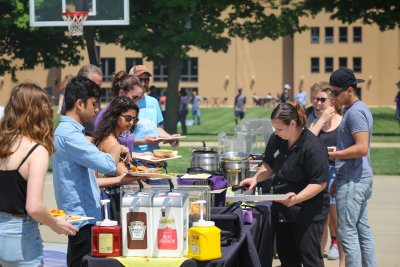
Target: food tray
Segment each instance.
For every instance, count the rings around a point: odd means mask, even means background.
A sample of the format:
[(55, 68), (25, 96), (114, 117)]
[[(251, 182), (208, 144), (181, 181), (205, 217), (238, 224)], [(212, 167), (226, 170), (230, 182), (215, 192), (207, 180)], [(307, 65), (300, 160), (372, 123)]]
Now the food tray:
[(183, 157), (179, 155), (172, 157), (161, 158), (159, 157), (148, 155), (145, 155), (141, 156), (136, 156), (132, 158), (140, 160), (154, 163), (158, 162), (162, 162), (168, 160), (175, 159)]

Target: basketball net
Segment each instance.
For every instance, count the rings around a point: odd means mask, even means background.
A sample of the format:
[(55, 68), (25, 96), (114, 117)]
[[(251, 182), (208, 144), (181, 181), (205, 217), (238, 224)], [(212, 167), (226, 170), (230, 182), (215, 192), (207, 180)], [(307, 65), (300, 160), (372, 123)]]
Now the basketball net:
[(83, 35), (83, 24), (86, 20), (88, 15), (88, 12), (64, 12), (63, 14), (62, 12), (62, 17), (67, 24), (68, 24), (68, 28), (70, 36), (79, 36)]

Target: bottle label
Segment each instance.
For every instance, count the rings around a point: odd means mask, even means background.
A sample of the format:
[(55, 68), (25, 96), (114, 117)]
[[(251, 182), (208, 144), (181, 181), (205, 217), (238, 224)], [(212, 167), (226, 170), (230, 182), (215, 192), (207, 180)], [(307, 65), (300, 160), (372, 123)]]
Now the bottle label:
[(143, 240), (144, 238), (145, 233), (146, 229), (146, 225), (141, 221), (132, 221), (129, 226), (129, 229), (131, 240)]
[(105, 254), (114, 252), (113, 251), (113, 234), (109, 234), (99, 234), (99, 253)]
[(199, 237), (198, 235), (194, 234), (192, 234), (190, 238), (191, 244), (190, 243), (190, 248), (192, 253), (198, 255), (200, 254)]
[(173, 228), (166, 227), (166, 228), (160, 229), (159, 228), (157, 233), (158, 237), (158, 249), (169, 250), (176, 250), (178, 246), (177, 241), (177, 233), (176, 229), (171, 229)]
[(147, 221), (147, 214), (144, 212), (128, 212), (126, 220), (127, 220), (127, 232), (126, 236), (128, 243), (128, 249), (148, 249), (148, 243), (147, 241), (148, 237), (147, 230), (148, 232)]

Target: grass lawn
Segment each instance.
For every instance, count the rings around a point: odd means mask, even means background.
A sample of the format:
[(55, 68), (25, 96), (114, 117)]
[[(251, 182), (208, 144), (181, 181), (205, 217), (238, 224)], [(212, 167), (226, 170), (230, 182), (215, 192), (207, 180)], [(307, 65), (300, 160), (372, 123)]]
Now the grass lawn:
[[(228, 107), (221, 108), (201, 108), (201, 126), (192, 126), (188, 127), (188, 134), (184, 141), (198, 141), (201, 147), (200, 141), (217, 141), (217, 136), (219, 132), (224, 132), (230, 136), (233, 135), (235, 127), (233, 109)], [(373, 134), (372, 142), (400, 142), (399, 126), (394, 117), (395, 110), (388, 108), (371, 108), (374, 119)], [(400, 149), (396, 148), (371, 148), (371, 160), (375, 174), (390, 175), (400, 175), (400, 162), (398, 158), (400, 154)], [(173, 173), (178, 173), (185, 172), (190, 165), (190, 161), (192, 148), (188, 147), (179, 147), (178, 150), (183, 157), (178, 160), (172, 160), (168, 162), (169, 166), (169, 171)], [(247, 109), (246, 118), (269, 118), (273, 108), (255, 107), (251, 107)], [(58, 125), (59, 115), (54, 115), (54, 125)], [(191, 112), (189, 112), (188, 119), (191, 119)], [(177, 130), (180, 131), (180, 126)]]
[[(371, 159), (374, 175), (400, 175), (400, 161), (398, 160), (400, 153), (400, 148), (371, 148)], [(178, 154), (183, 156), (182, 158), (168, 161), (168, 171), (171, 173), (186, 173), (187, 168), (190, 167), (190, 162), (191, 158), (192, 148), (188, 147), (179, 147), (176, 149), (180, 152)]]

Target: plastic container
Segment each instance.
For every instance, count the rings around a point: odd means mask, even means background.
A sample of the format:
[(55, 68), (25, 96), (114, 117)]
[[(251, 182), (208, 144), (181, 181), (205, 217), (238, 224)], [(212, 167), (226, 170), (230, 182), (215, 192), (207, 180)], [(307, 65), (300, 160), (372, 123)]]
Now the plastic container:
[(111, 201), (107, 199), (101, 201), (102, 205), (104, 205), (105, 215), (105, 220), (96, 222), (96, 226), (93, 226), (91, 230), (92, 236), (92, 255), (95, 257), (114, 257), (121, 256), (121, 228), (116, 221), (110, 220), (108, 218), (108, 213), (106, 205)]
[(200, 204), (200, 221), (192, 223), (194, 226), (190, 228), (188, 233), (189, 239), (188, 258), (192, 258), (197, 260), (204, 261), (216, 259), (221, 258), (222, 255), (220, 241), (220, 236), (221, 230), (217, 227), (213, 221), (205, 221), (203, 218), (203, 206), (205, 202), (204, 200), (200, 200), (196, 202)]

